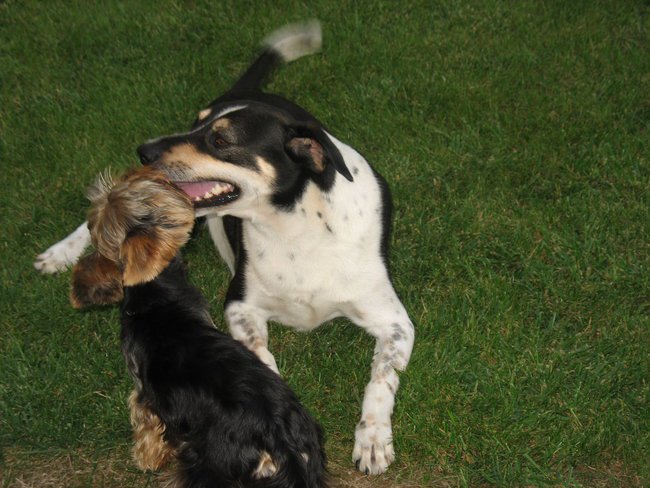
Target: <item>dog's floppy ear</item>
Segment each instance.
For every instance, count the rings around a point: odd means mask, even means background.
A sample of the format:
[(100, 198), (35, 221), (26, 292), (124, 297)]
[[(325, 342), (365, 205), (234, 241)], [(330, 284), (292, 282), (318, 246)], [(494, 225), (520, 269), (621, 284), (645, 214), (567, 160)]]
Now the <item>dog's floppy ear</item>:
[(122, 274), (117, 263), (102, 256), (95, 251), (79, 260), (72, 270), (72, 286), (70, 294), (70, 301), (74, 308), (84, 308), (94, 305), (105, 305), (120, 302), (123, 296)]
[(121, 246), (121, 260), (123, 264), (123, 277), (124, 285), (131, 286), (151, 281), (163, 271), (175, 256), (180, 246), (177, 242), (173, 242), (160, 232), (157, 227), (145, 227), (131, 231)]
[(169, 183), (165, 176), (154, 170), (145, 168), (141, 170), (129, 173), (116, 182), (105, 177), (100, 179), (89, 190), (88, 196), (92, 203), (88, 218), (92, 242), (100, 254), (120, 264), (124, 286), (132, 286), (151, 281), (166, 268), (178, 251), (188, 241), (194, 222), (194, 208), (189, 198), (183, 191)]
[(338, 149), (327, 135), (323, 129), (315, 124), (309, 123), (305, 124), (295, 124), (290, 127), (288, 131), (288, 139), (285, 145), (285, 149), (291, 158), (308, 165), (311, 170), (317, 173), (322, 173), (328, 164), (332, 164), (336, 170), (349, 181), (353, 181), (353, 177), (347, 167), (341, 154)]

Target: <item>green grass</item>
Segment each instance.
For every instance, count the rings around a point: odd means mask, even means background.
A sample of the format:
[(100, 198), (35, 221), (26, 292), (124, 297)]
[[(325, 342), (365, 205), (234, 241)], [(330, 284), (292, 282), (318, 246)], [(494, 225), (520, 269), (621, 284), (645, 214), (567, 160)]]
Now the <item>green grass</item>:
[[(398, 459), (381, 481), (409, 486), (643, 486), (650, 483), (649, 454), (650, 170), (650, 7), (646, 1), (506, 1), (318, 2), (310, 7), (298, 2), (191, 1), (185, 2), (0, 2), (0, 158), (3, 186), (0, 196), (0, 435), (2, 487), (37, 471), (73, 452), (101, 471), (107, 452), (126, 452), (130, 437), (125, 401), (130, 384), (119, 350), (117, 310), (110, 308), (81, 313), (68, 306), (69, 273), (42, 277), (31, 267), (34, 256), (71, 231), (85, 216), (84, 188), (107, 166), (120, 170), (135, 164), (135, 147), (148, 138), (185, 129), (198, 111), (231, 83), (251, 59), (261, 37), (286, 22), (316, 16), (324, 23), (324, 52), (282, 68), (269, 88), (297, 100), (324, 121), (338, 137), (359, 149), (390, 182), (396, 206), (391, 258), (395, 285), (418, 329), (411, 367), (403, 375), (393, 423)], [(284, 376), (325, 428), (332, 463), (349, 471), (353, 436), (372, 353), (372, 340), (347, 322), (338, 321), (307, 336), (273, 325), (270, 342)], [(224, 329), (221, 307), (228, 279), (204, 228), (186, 250), (192, 278), (208, 295), (217, 324)], [(119, 456), (129, 477), (78, 478), (78, 486), (144, 486), (151, 478), (134, 474), (127, 455)]]

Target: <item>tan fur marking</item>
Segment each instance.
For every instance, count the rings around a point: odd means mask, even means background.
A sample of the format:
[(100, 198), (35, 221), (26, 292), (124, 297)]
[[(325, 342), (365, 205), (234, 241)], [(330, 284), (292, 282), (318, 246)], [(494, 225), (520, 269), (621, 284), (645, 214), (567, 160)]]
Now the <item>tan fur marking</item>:
[(194, 162), (203, 158), (210, 158), (210, 156), (203, 154), (192, 144), (187, 143), (185, 144), (181, 144), (175, 145), (168, 151), (163, 154), (162, 160), (167, 161), (173, 161)]
[(177, 250), (181, 246), (176, 247), (170, 242), (166, 242), (160, 235), (159, 229), (152, 229), (143, 234), (136, 235), (127, 239), (122, 246), (121, 259), (124, 264), (124, 285), (131, 286), (141, 283), (145, 283), (154, 279), (167, 265), (173, 258)]
[(73, 308), (82, 308), (94, 305), (103, 305), (115, 303), (121, 300), (123, 296), (122, 276), (117, 264), (95, 252), (80, 259), (74, 267), (72, 274), (72, 285), (70, 293), (70, 300)]
[(129, 396), (130, 418), (133, 430), (134, 446), (132, 451), (134, 460), (141, 470), (157, 470), (161, 468), (171, 460), (174, 456), (174, 450), (164, 439), (163, 435), (165, 430), (160, 418), (156, 415), (148, 408), (137, 401), (137, 393), (134, 389)]
[(198, 113), (197, 119), (200, 121), (204, 120), (211, 112), (211, 108), (207, 108), (202, 110)]
[(314, 167), (317, 172), (322, 172), (325, 168), (324, 151), (321, 145), (315, 141), (313, 139), (309, 146), (309, 150), (314, 162)]
[(269, 453), (265, 451), (263, 451), (260, 458), (260, 461), (257, 468), (253, 473), (253, 477), (256, 479), (267, 478), (273, 476), (277, 471), (277, 467), (274, 462)]
[(219, 118), (214, 122), (213, 126), (213, 130), (223, 129), (227, 129), (231, 126), (231, 122), (229, 119), (225, 118)]
[(274, 183), (277, 177), (277, 173), (274, 167), (270, 163), (260, 156), (256, 156), (256, 163), (261, 175), (270, 183)]

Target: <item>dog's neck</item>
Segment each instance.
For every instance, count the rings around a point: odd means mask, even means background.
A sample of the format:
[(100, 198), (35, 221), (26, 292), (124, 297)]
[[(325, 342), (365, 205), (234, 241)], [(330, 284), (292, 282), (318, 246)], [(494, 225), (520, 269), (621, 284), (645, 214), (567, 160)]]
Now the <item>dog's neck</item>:
[(318, 229), (327, 230), (323, 223), (331, 212), (331, 208), (327, 202), (331, 201), (330, 197), (333, 190), (324, 191), (313, 183), (309, 183), (298, 201), (288, 209), (266, 206), (256, 209), (255, 213), (242, 220), (250, 222), (250, 227), (257, 233), (270, 236), (274, 239), (296, 240), (308, 233), (312, 234)]
[(163, 309), (183, 303), (191, 302), (197, 311), (204, 309), (207, 311), (207, 305), (205, 299), (198, 289), (187, 281), (185, 266), (179, 252), (162, 272), (152, 280), (138, 285), (124, 287), (124, 298), (121, 309), (123, 314), (129, 317), (145, 316), (154, 313), (158, 313)]

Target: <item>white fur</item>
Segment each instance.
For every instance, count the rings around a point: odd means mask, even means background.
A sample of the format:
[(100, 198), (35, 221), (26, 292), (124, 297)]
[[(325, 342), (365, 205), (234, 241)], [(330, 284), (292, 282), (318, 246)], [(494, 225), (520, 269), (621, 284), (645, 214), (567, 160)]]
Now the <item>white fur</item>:
[(34, 267), (43, 273), (55, 273), (63, 270), (76, 263), (90, 243), (90, 234), (87, 227), (87, 222), (84, 222), (68, 236), (50, 247), (44, 252), (37, 256)]
[[(405, 370), (413, 347), (414, 333), (413, 325), (393, 288), (380, 253), (382, 225), (382, 202), (378, 183), (368, 163), (358, 152), (330, 136), (354, 174), (352, 184), (338, 175), (333, 188), (326, 195), (313, 183), (309, 184), (302, 197), (291, 212), (280, 211), (267, 204), (259, 194), (248, 202), (256, 202), (252, 215), (248, 204), (246, 212), (234, 209), (233, 213), (243, 218), (243, 237), (247, 255), (245, 300), (228, 303), (226, 310), (226, 318), (233, 336), (247, 345), (276, 372), (277, 367), (268, 347), (267, 322), (271, 319), (307, 332), (336, 317), (345, 316), (377, 338), (370, 380), (366, 388), (360, 421), (356, 430), (353, 457), (362, 473), (377, 474), (384, 472), (394, 459), (391, 423), (394, 399), (399, 383), (396, 370)], [(208, 223), (219, 250), (228, 246), (220, 218), (209, 218)], [(229, 212), (218, 208), (214, 212), (221, 214)], [(264, 194), (262, 179), (258, 191)]]
[(291, 62), (303, 56), (315, 53), (321, 50), (322, 42), (321, 24), (316, 20), (311, 21), (291, 24), (275, 31), (264, 40), (263, 44), (273, 49), (280, 54), (285, 62)]
[[(234, 253), (228, 241), (222, 221), (222, 218), (215, 215), (208, 215), (207, 218), (208, 225), (211, 237), (220, 255), (227, 265), (232, 275), (235, 275), (235, 258)], [(211, 221), (218, 221), (216, 224)]]

